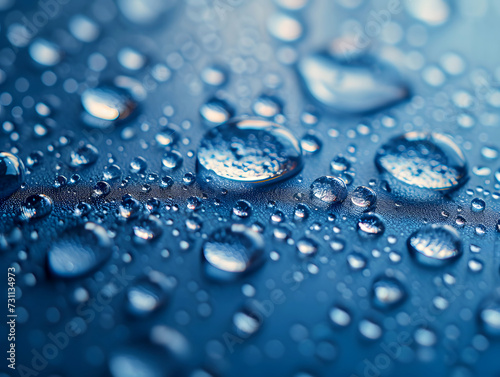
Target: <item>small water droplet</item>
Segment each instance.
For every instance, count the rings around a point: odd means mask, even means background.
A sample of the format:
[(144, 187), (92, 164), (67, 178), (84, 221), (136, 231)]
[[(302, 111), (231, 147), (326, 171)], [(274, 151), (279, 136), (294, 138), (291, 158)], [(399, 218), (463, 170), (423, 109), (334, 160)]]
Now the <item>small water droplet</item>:
[(347, 190), (346, 185), (342, 179), (335, 177), (328, 176), (324, 176), (315, 180), (311, 185), (311, 195), (316, 198), (326, 203), (339, 203), (345, 200), (347, 196)]
[(91, 144), (86, 144), (80, 145), (77, 149), (71, 152), (69, 164), (72, 168), (77, 169), (83, 168), (91, 165), (96, 162), (99, 156), (99, 152), (96, 147)]
[(149, 215), (140, 219), (133, 227), (134, 242), (138, 244), (145, 244), (158, 239), (162, 235), (163, 231), (163, 225), (161, 221), (155, 215)]
[(363, 215), (359, 218), (357, 225), (360, 234), (367, 237), (379, 236), (383, 234), (385, 230), (385, 226), (382, 220), (378, 215), (372, 213), (368, 213)]
[(376, 307), (383, 309), (387, 309), (392, 308), (402, 302), (406, 296), (406, 292), (401, 282), (394, 278), (385, 277), (381, 277), (374, 281), (372, 286), (373, 298), (373, 302)]
[(471, 210), (474, 212), (481, 212), (485, 210), (486, 206), (486, 204), (484, 200), (479, 198), (474, 198), (471, 202)]
[(256, 268), (264, 262), (264, 242), (261, 235), (240, 224), (233, 224), (231, 227), (219, 229), (212, 233), (202, 247), (202, 253), (205, 260), (208, 274), (215, 279), (226, 280), (231, 280), (244, 273), (249, 272)]
[(351, 199), (352, 203), (358, 207), (363, 208), (368, 208), (374, 206), (376, 202), (377, 197), (375, 192), (371, 189), (367, 187), (363, 186), (359, 186), (352, 192)]
[(183, 159), (183, 158), (179, 151), (173, 150), (165, 153), (162, 158), (162, 163), (165, 168), (170, 169), (176, 169), (182, 165)]
[(129, 313), (136, 317), (145, 317), (150, 315), (164, 306), (168, 298), (173, 285), (173, 283), (163, 273), (156, 271), (150, 271), (147, 276), (140, 278), (131, 285), (127, 290), (126, 298), (127, 304), (127, 309)]
[(46, 195), (42, 194), (37, 194), (28, 197), (21, 205), (21, 209), (20, 218), (23, 220), (30, 220), (40, 218), (46, 216), (51, 213), (53, 207), (53, 203), (51, 198)]
[(82, 93), (81, 98), (82, 105), (89, 115), (103, 121), (113, 121), (125, 119), (133, 112), (137, 105), (135, 102), (125, 90), (116, 87), (106, 86), (102, 86), (100, 87), (87, 89)]

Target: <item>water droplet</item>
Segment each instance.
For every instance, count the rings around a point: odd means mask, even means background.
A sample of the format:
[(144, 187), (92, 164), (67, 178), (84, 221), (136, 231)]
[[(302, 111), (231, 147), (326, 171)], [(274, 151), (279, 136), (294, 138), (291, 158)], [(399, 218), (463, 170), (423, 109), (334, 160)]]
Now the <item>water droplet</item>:
[(331, 162), (331, 170), (333, 174), (337, 174), (339, 172), (343, 172), (349, 169), (351, 165), (349, 161), (344, 156), (340, 155), (337, 155)]
[(341, 238), (337, 237), (334, 237), (330, 242), (330, 246), (332, 250), (332, 251), (337, 252), (335, 253), (341, 252), (345, 249), (346, 241)]
[(411, 0), (405, 0), (404, 4), (409, 14), (416, 19), (425, 23), (432, 26), (436, 26), (440, 25), (444, 23), (448, 20), (450, 12), (450, 7), (448, 3), (444, 0), (420, 0), (416, 2)]
[(253, 104), (252, 108), (255, 114), (265, 118), (272, 118), (279, 114), (283, 113), (283, 107), (282, 103), (278, 98), (271, 96), (265, 95), (261, 95)]
[(352, 192), (351, 199), (352, 203), (358, 207), (365, 208), (371, 207), (375, 205), (377, 197), (375, 192), (371, 189), (367, 187), (363, 186), (359, 186)]
[(483, 262), (480, 261), (480, 260), (473, 258), (475, 259), (470, 259), (468, 262), (468, 266), (469, 270), (475, 273), (482, 271), (483, 267)]
[(227, 73), (226, 69), (220, 66), (216, 65), (212, 65), (203, 69), (201, 73), (201, 77), (204, 82), (209, 85), (214, 86), (220, 86), (224, 85), (227, 81)]
[(234, 224), (230, 227), (217, 230), (209, 236), (208, 240), (204, 244), (202, 250), (203, 256), (206, 262), (207, 272), (211, 277), (224, 280), (233, 279), (242, 274), (250, 271), (256, 268), (264, 262), (264, 242), (260, 234), (241, 224)]
[[(380, 172), (384, 173), (391, 182), (392, 189), (398, 187), (397, 181), (414, 187), (437, 191), (449, 191), (459, 187), (467, 180), (467, 166), (464, 155), (457, 145), (448, 137), (438, 133), (429, 133), (411, 132), (392, 139), (381, 147), (375, 158), (375, 163)], [(400, 187), (401, 191), (411, 195), (411, 190)]]
[(241, 218), (246, 218), (250, 216), (252, 211), (252, 207), (250, 203), (244, 200), (238, 200), (234, 206), (232, 212), (234, 216)]
[(421, 327), (416, 330), (414, 335), (416, 342), (420, 345), (425, 347), (429, 347), (433, 346), (436, 342), (437, 338), (436, 334), (432, 331), (426, 328)]
[(14, 155), (10, 153), (6, 152), (0, 152), (0, 199), (7, 198), (19, 189), (24, 181), (25, 175), (25, 170), (24, 165), (21, 159)]
[(100, 120), (109, 121), (121, 120), (127, 118), (137, 106), (130, 96), (125, 90), (116, 87), (104, 86), (86, 89), (82, 94), (81, 99), (82, 105), (87, 112), (92, 116)]
[(102, 197), (108, 195), (111, 191), (111, 186), (106, 182), (102, 181), (98, 181), (95, 186), (94, 186), (92, 195), (97, 198)]
[(150, 271), (147, 276), (140, 278), (136, 281), (128, 288), (126, 296), (127, 305), (127, 309), (129, 313), (136, 317), (145, 317), (150, 315), (164, 306), (167, 300), (173, 284), (165, 275), (157, 271)]
[(276, 13), (269, 17), (267, 24), (267, 27), (270, 34), (277, 39), (283, 42), (294, 42), (301, 38), (304, 32), (304, 28), (301, 22), (296, 18), (290, 15), (283, 13)]
[(77, 149), (71, 152), (69, 164), (72, 168), (77, 169), (83, 168), (91, 165), (96, 162), (99, 156), (99, 152), (96, 147), (91, 144), (86, 144), (80, 145)]
[(351, 63), (343, 62), (325, 54), (316, 53), (306, 56), (299, 61), (298, 67), (299, 73), (307, 89), (314, 99), (331, 110), (342, 113), (366, 113), (375, 111), (394, 104), (408, 97), (409, 89), (400, 79), (395, 71), (389, 67), (361, 62)]
[(161, 221), (155, 215), (149, 215), (140, 219), (137, 224), (134, 225), (133, 228), (134, 241), (138, 244), (145, 244), (157, 239), (162, 235), (163, 231), (163, 225)]
[(106, 261), (110, 257), (112, 243), (105, 229), (101, 226), (88, 221), (85, 225), (79, 225), (63, 232), (60, 236), (50, 248), (47, 254), (47, 264), (51, 274), (60, 278), (74, 278), (83, 276), (94, 270)]
[(349, 312), (344, 308), (338, 306), (334, 306), (329, 312), (329, 316), (332, 322), (336, 325), (341, 327), (345, 327), (349, 325), (351, 322), (351, 316)]
[(29, 48), (29, 53), (32, 59), (36, 62), (44, 66), (49, 66), (49, 67), (57, 65), (60, 61), (62, 57), (61, 51), (59, 47), (55, 44), (44, 39), (38, 38), (32, 42)]
[(170, 169), (175, 169), (181, 166), (183, 159), (183, 158), (179, 151), (173, 150), (165, 153), (162, 158), (162, 163), (165, 168)]
[(309, 207), (307, 205), (300, 203), (295, 207), (294, 212), (294, 220), (298, 221), (302, 221), (307, 219), (309, 215), (310, 211)]
[(481, 324), (485, 331), (488, 335), (496, 337), (500, 337), (500, 301), (497, 296), (497, 298), (488, 300), (482, 305), (480, 309), (479, 316)]
[(53, 203), (51, 198), (43, 194), (37, 194), (28, 197), (21, 205), (21, 209), (20, 218), (23, 220), (30, 220), (40, 218), (46, 216), (51, 213), (53, 207)]
[(202, 205), (202, 201), (199, 197), (193, 196), (187, 199), (186, 205), (189, 210), (194, 211), (198, 210), (200, 209)]
[(311, 195), (316, 198), (326, 203), (339, 203), (345, 200), (347, 196), (347, 189), (345, 184), (343, 180), (339, 178), (328, 176), (324, 176), (315, 180), (311, 185)]
[(177, 0), (167, 0), (163, 1), (153, 0), (119, 0), (117, 3), (119, 9), (123, 15), (131, 22), (135, 24), (145, 26), (153, 24), (158, 20), (165, 18), (165, 13), (169, 10), (176, 4)]
[(460, 236), (455, 229), (448, 225), (432, 224), (434, 225), (427, 225), (412, 234), (408, 239), (408, 249), (412, 252), (419, 262), (428, 265), (441, 265), (446, 262), (459, 257), (462, 253)]
[(486, 204), (484, 200), (479, 198), (474, 198), (471, 202), (471, 210), (474, 212), (481, 212), (485, 210), (486, 206)]
[(314, 154), (319, 152), (321, 150), (322, 144), (321, 140), (316, 136), (312, 134), (307, 134), (301, 139), (300, 144), (301, 146), (303, 151), (310, 154)]
[(159, 132), (155, 135), (155, 139), (160, 146), (164, 147), (170, 146), (173, 144), (177, 141), (177, 133), (174, 129), (168, 128), (164, 128), (163, 130)]
[(382, 335), (382, 328), (377, 324), (371, 320), (367, 319), (362, 319), (364, 320), (361, 320), (358, 327), (361, 334), (366, 338), (370, 340), (374, 340), (379, 339)]
[(354, 270), (360, 270), (365, 268), (367, 263), (367, 260), (365, 256), (359, 253), (355, 252), (348, 255), (347, 256), (347, 261), (350, 268)]
[(253, 305), (248, 305), (235, 313), (233, 317), (233, 323), (235, 327), (237, 335), (241, 336), (244, 338), (246, 338), (257, 332), (261, 326), (263, 317), (260, 314), (257, 308), (254, 308)]
[(401, 303), (404, 299), (406, 295), (405, 289), (400, 281), (394, 278), (382, 277), (374, 281), (372, 288), (373, 297), (373, 301), (374, 305), (382, 309), (386, 309), (391, 308)]
[(301, 255), (306, 256), (311, 256), (317, 253), (318, 249), (318, 243), (314, 240), (310, 238), (306, 237), (303, 238), (297, 241), (297, 250), (299, 251)]
[(379, 236), (383, 234), (385, 230), (385, 226), (382, 220), (378, 215), (372, 213), (368, 213), (361, 216), (357, 223), (358, 229), (360, 234), (367, 237)]
[(105, 167), (103, 173), (103, 180), (108, 181), (120, 180), (122, 177), (122, 173), (121, 168), (117, 165), (113, 164)]
[(142, 157), (138, 156), (140, 157), (135, 157), (130, 163), (130, 169), (131, 173), (138, 174), (143, 174), (146, 170), (148, 165), (146, 160)]
[(126, 219), (133, 219), (138, 217), (142, 212), (143, 207), (141, 203), (137, 199), (133, 198), (129, 193), (123, 196), (121, 203), (118, 208), (118, 213), (121, 218)]
[(169, 188), (173, 186), (174, 181), (172, 177), (168, 176), (166, 176), (161, 179), (161, 187), (165, 188)]
[(75, 216), (82, 217), (87, 215), (91, 212), (92, 208), (91, 207), (88, 203), (84, 202), (79, 202), (75, 207), (74, 212)]
[(201, 142), (197, 155), (200, 174), (214, 174), (218, 177), (239, 182), (256, 183), (261, 183), (288, 178), (298, 172), (302, 166), (301, 157), (301, 151), (297, 140), (283, 127), (268, 121), (256, 119), (244, 119), (223, 124), (208, 131)]
[(208, 123), (214, 125), (223, 123), (227, 121), (234, 115), (234, 111), (227, 102), (219, 99), (213, 98), (206, 102), (201, 106), (199, 111), (202, 118)]

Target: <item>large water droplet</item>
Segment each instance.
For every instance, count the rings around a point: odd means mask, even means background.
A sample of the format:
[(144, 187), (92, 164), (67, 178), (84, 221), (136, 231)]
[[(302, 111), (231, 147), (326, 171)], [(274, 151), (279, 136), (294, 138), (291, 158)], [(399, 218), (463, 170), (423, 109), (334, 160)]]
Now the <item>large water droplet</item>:
[(394, 70), (390, 68), (364, 62), (343, 62), (323, 53), (314, 53), (306, 56), (299, 61), (298, 70), (306, 88), (317, 101), (335, 112), (355, 114), (372, 112), (394, 104), (408, 97), (409, 93), (408, 87), (403, 83)]
[(240, 182), (253, 183), (261, 183), (288, 178), (299, 171), (302, 165), (300, 147), (294, 136), (285, 128), (269, 121), (256, 119), (243, 119), (223, 124), (208, 131), (201, 142), (197, 156), (200, 175), (208, 174), (223, 178)]
[(260, 234), (241, 224), (234, 224), (229, 228), (223, 228), (213, 232), (204, 244), (202, 250), (203, 256), (206, 262), (207, 272), (211, 277), (224, 280), (233, 279), (242, 274), (250, 271), (261, 265), (264, 261), (264, 242)]
[(446, 262), (454, 259), (461, 255), (461, 242), (459, 234), (453, 227), (446, 225), (432, 224), (434, 225), (427, 225), (412, 234), (409, 238), (407, 242), (409, 250), (414, 254), (418, 261), (428, 265), (441, 265)]
[(411, 190), (397, 184), (400, 182), (418, 188), (437, 191), (449, 191), (459, 187), (467, 180), (467, 166), (464, 155), (458, 146), (447, 136), (437, 133), (410, 132), (390, 140), (380, 148), (375, 157), (375, 163), (380, 172), (384, 173), (392, 188), (413, 195)]
[(64, 232), (61, 235), (50, 248), (47, 254), (47, 264), (50, 272), (55, 276), (62, 278), (74, 278), (86, 275), (94, 270), (108, 259), (111, 253), (112, 242), (105, 229), (101, 226), (88, 221), (85, 225), (79, 225)]
[(25, 169), (22, 160), (16, 156), (10, 153), (6, 152), (0, 152), (0, 199), (8, 197), (19, 189), (21, 185), (24, 181), (25, 173)]

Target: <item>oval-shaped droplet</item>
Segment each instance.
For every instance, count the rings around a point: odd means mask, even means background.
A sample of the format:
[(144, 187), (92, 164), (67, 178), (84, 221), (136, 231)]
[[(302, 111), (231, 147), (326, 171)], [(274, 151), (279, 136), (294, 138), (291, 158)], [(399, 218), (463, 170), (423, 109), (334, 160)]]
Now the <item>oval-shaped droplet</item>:
[(390, 106), (407, 98), (409, 94), (409, 90), (407, 86), (399, 77), (396, 71), (390, 67), (362, 62), (344, 62), (324, 53), (315, 53), (303, 57), (298, 64), (298, 70), (305, 87), (315, 100), (334, 112), (355, 114), (372, 112)]
[(286, 128), (265, 120), (255, 119), (243, 119), (229, 122), (218, 126), (208, 131), (202, 140), (197, 152), (199, 175), (214, 175), (221, 178), (238, 182), (258, 184), (288, 178), (298, 172), (302, 166), (301, 150), (298, 141)]
[(375, 163), (380, 172), (385, 175), (392, 189), (396, 189), (411, 196), (419, 193), (412, 193), (412, 189), (405, 188), (401, 183), (416, 188), (428, 190), (446, 192), (460, 187), (467, 179), (467, 166), (465, 158), (459, 147), (447, 136), (437, 133), (409, 132), (390, 140), (379, 149), (375, 158)]
[(51, 274), (59, 278), (75, 278), (83, 276), (93, 271), (108, 259), (111, 253), (112, 242), (105, 229), (101, 226), (91, 222), (88, 222), (83, 225), (79, 225), (64, 232), (51, 246), (47, 254), (47, 265)]
[(100, 120), (107, 121), (114, 121), (127, 118), (137, 106), (135, 102), (125, 90), (116, 87), (106, 86), (101, 86), (99, 87), (86, 89), (81, 96), (81, 103), (85, 110), (92, 116)]
[(264, 262), (264, 242), (260, 234), (241, 224), (234, 224), (230, 227), (220, 229), (211, 234), (202, 247), (202, 253), (206, 264), (207, 272), (211, 277), (224, 280), (233, 279), (258, 267)]
[(410, 251), (416, 257), (418, 261), (424, 264), (433, 266), (442, 264), (455, 259), (459, 257), (462, 253), (461, 246), (461, 240), (457, 231), (452, 227), (448, 225), (432, 224), (434, 225), (427, 225), (412, 234), (408, 239), (407, 244)]
[(7, 152), (0, 152), (0, 199), (9, 197), (11, 195), (19, 189), (24, 181), (25, 175), (25, 168), (22, 160), (15, 155)]
[(346, 185), (342, 179), (336, 177), (326, 176), (318, 178), (311, 184), (311, 193), (312, 197), (318, 199), (323, 202), (332, 204), (335, 203), (339, 203), (345, 200), (347, 196), (347, 190)]

